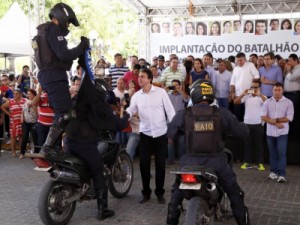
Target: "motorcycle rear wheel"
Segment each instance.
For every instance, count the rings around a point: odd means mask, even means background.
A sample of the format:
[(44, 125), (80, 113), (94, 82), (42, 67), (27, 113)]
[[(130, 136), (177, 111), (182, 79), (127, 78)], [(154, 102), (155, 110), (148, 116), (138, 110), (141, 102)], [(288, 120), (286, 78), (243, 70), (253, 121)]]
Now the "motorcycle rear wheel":
[(209, 209), (207, 204), (205, 200), (198, 196), (194, 196), (196, 197), (191, 198), (189, 202), (186, 210), (185, 221), (184, 225), (213, 225), (214, 221), (214, 209), (210, 210)]
[(46, 225), (63, 225), (67, 224), (72, 217), (76, 207), (76, 201), (72, 202), (65, 206), (61, 206), (61, 201), (72, 196), (73, 190), (70, 184), (63, 183), (50, 180), (44, 185), (41, 191), (38, 202), (38, 207), (39, 215), (42, 221)]
[(130, 157), (126, 151), (122, 151), (118, 154), (117, 159), (112, 168), (111, 174), (108, 177), (108, 184), (109, 190), (112, 195), (117, 198), (122, 198), (126, 196), (130, 189), (133, 181), (133, 177), (134, 173), (133, 169), (133, 165), (132, 161)]

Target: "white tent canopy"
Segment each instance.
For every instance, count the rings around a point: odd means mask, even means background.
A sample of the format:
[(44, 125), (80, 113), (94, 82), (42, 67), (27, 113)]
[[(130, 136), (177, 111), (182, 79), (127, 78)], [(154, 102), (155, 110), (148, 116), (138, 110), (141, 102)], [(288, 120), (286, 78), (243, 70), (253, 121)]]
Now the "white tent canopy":
[(10, 8), (0, 21), (0, 28), (1, 32), (0, 41), (0, 55), (9, 56), (29, 56), (32, 50), (31, 45), (31, 38), (36, 31), (33, 29), (29, 33), (29, 20), (20, 7), (17, 2), (14, 2)]

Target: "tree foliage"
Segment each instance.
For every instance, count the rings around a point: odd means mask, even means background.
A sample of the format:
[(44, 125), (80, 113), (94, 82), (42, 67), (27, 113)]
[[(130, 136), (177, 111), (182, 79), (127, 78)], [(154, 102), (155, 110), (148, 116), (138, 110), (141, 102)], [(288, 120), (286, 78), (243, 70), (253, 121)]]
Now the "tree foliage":
[[(104, 53), (107, 58), (112, 58), (114, 53), (121, 52), (125, 57), (131, 55), (137, 55), (138, 43), (138, 16), (133, 9), (129, 7), (119, 0), (64, 0), (63, 2), (71, 6), (75, 12), (79, 21), (81, 27), (70, 27), (71, 32), (68, 38), (70, 43), (78, 44), (81, 35), (89, 37), (90, 30), (96, 30), (98, 34), (98, 39), (102, 39), (104, 46)], [(14, 1), (12, 0), (6, 0), (0, 2), (0, 20)], [(55, 4), (62, 1), (56, 0), (45, 0), (46, 15), (48, 15), (50, 8)], [(27, 1), (21, 0), (17, 0), (24, 12), (28, 13), (28, 5)]]

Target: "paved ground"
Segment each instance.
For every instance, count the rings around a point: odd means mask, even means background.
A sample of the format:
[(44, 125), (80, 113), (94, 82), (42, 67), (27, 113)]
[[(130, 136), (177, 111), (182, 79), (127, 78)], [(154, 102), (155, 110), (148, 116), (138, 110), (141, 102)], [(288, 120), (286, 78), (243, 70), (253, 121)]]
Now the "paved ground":
[[(262, 172), (253, 169), (245, 171), (240, 169), (237, 163), (234, 167), (238, 177), (239, 182), (246, 192), (246, 202), (250, 211), (252, 225), (300, 225), (300, 166), (288, 166), (287, 171), (287, 176), (288, 182), (285, 184), (278, 184), (267, 179), (268, 171)], [(32, 170), (35, 166), (30, 159), (21, 160), (16, 158), (12, 158), (8, 151), (4, 151), (0, 160), (0, 225), (38, 225), (42, 224), (37, 211), (37, 202), (39, 193), (42, 186), (48, 179), (47, 173)], [(111, 208), (115, 210), (116, 214), (113, 218), (108, 219), (104, 222), (100, 222), (95, 219), (96, 211), (96, 201), (91, 201), (78, 204), (74, 215), (69, 224), (73, 225), (100, 224), (115, 225), (119, 223), (123, 225), (160, 225), (165, 224), (165, 220), (167, 209), (167, 204), (163, 205), (158, 204), (154, 195), (148, 203), (142, 205), (137, 202), (140, 196), (141, 181), (138, 169), (138, 164), (135, 160), (135, 174), (132, 188), (127, 197), (123, 199), (116, 199), (111, 196), (109, 198), (109, 204)], [(168, 166), (166, 180), (166, 194), (165, 196), (168, 202), (170, 198), (170, 188), (174, 178), (169, 172), (175, 166)], [(230, 220), (222, 223), (215, 223), (218, 225), (235, 225), (234, 219)], [(154, 179), (151, 180), (153, 188)]]

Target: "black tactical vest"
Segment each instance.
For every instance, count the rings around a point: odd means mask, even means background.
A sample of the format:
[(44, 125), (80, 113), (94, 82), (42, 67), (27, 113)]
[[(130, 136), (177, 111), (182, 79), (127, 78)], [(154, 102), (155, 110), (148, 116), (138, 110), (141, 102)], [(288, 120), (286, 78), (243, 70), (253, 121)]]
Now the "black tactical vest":
[(185, 124), (186, 146), (186, 153), (194, 155), (214, 155), (222, 151), (222, 138), (221, 121), (220, 117), (219, 108), (215, 106), (211, 107), (191, 107), (186, 109), (185, 114)]
[(38, 32), (36, 36), (32, 39), (32, 47), (34, 51), (34, 58), (39, 70), (50, 69), (58, 68), (67, 69), (66, 64), (60, 61), (59, 61), (50, 48), (47, 39), (49, 27), (54, 25), (52, 24), (54, 23), (48, 22), (43, 24), (42, 24), (37, 27)]

